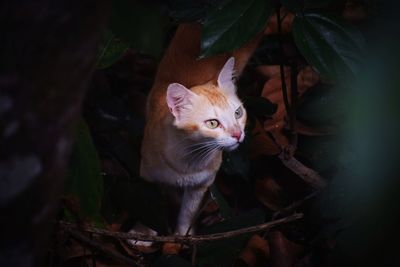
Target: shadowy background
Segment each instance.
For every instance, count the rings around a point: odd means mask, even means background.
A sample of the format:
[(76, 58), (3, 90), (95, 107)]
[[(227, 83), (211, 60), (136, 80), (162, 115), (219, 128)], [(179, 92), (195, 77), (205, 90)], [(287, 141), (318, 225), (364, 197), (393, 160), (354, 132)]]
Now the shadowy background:
[[(83, 2), (43, 1), (0, 4), (3, 38), (1, 43), (0, 104), (1, 135), (0, 190), (0, 266), (9, 266), (355, 266), (399, 266), (399, 181), (398, 176), (399, 140), (399, 41), (398, 5), (393, 1), (308, 0), (194, 1), (175, 0), (163, 1), (89, 1)], [(140, 179), (139, 172), (141, 137), (145, 122), (145, 102), (162, 55), (179, 23), (199, 21), (203, 24), (200, 58), (210, 56), (239, 47), (263, 30), (264, 38), (238, 82), (238, 91), (249, 113), (246, 142), (236, 151), (225, 155), (223, 164), (198, 220), (199, 235), (243, 228), (301, 212), (305, 218), (255, 235), (248, 235), (186, 247), (179, 251), (169, 251), (159, 243), (149, 249), (129, 247), (123, 240), (85, 233), (84, 227), (95, 227), (112, 232), (129, 230), (138, 219), (165, 235), (170, 234), (168, 202), (159, 188)], [(66, 221), (78, 224), (77, 230), (65, 227)]]

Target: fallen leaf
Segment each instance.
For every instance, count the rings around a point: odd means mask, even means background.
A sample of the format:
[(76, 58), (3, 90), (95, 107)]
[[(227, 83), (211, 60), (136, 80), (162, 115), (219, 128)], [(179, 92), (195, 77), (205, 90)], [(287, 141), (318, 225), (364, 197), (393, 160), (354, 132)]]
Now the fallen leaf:
[(164, 243), (162, 250), (162, 254), (167, 255), (174, 255), (179, 254), (182, 248), (182, 245), (178, 243)]
[[(292, 29), (292, 26), (295, 15), (284, 8), (280, 8), (281, 26), (281, 33), (284, 34), (290, 33)], [(276, 13), (275, 13), (271, 15), (266, 28), (265, 27), (264, 34), (267, 35), (278, 34), (278, 22)]]
[(240, 254), (239, 259), (235, 262), (235, 266), (240, 265), (244, 265), (237, 262), (241, 262), (245, 264), (245, 266), (252, 267), (262, 266), (266, 266), (268, 258), (270, 253), (269, 249), (269, 245), (267, 241), (258, 235), (253, 235), (248, 242), (246, 246)]
[(267, 239), (270, 247), (270, 251), (271, 267), (292, 267), (301, 257), (304, 253), (305, 250), (303, 246), (297, 244), (289, 240), (279, 231), (274, 231), (269, 233)]
[(275, 181), (272, 176), (269, 175), (261, 179), (257, 179), (255, 185), (255, 195), (258, 200), (268, 208), (275, 211), (282, 209), (285, 205), (283, 195), (283, 190), (281, 186), (277, 183)]
[[(273, 114), (272, 119), (264, 121), (264, 129), (270, 132), (274, 137), (276, 142), (282, 147), (286, 147), (289, 145), (289, 141), (283, 131), (287, 123), (285, 120), (286, 112), (282, 91), (281, 77), (280, 72), (277, 72), (271, 68), (272, 69), (260, 69), (262, 74), (268, 77), (268, 75), (275, 73), (264, 85), (261, 95), (277, 105), (277, 111)], [(319, 76), (309, 65), (298, 72), (297, 79), (297, 85), (298, 97), (300, 97), (310, 88), (319, 82)], [(289, 103), (290, 104), (291, 93), (290, 86), (290, 69), (286, 68), (284, 71)]]
[(358, 3), (358, 1), (347, 1), (345, 5), (345, 7), (342, 13), (342, 15), (345, 19), (350, 21), (353, 22), (361, 21), (367, 18), (368, 14), (367, 9), (365, 5), (365, 3)]
[[(280, 66), (278, 65), (263, 65), (256, 67), (256, 71), (263, 75), (266, 78), (271, 78), (275, 76), (280, 75)], [(289, 71), (289, 69), (288, 67), (284, 67), (285, 71)]]
[(267, 134), (263, 126), (258, 120), (255, 121), (255, 126), (253, 129), (252, 133), (252, 137), (250, 145), (250, 158), (253, 159), (258, 157), (262, 155), (278, 155), (281, 151), (280, 149), (271, 137), (267, 135)]

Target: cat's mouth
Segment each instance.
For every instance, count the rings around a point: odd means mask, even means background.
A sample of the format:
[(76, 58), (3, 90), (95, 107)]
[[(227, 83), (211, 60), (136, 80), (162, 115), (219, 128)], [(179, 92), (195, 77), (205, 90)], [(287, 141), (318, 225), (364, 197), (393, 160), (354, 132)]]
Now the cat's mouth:
[(227, 146), (224, 146), (223, 150), (224, 148), (224, 150), (230, 152), (228, 151), (232, 151), (236, 149), (239, 145), (239, 143), (235, 143), (235, 144)]

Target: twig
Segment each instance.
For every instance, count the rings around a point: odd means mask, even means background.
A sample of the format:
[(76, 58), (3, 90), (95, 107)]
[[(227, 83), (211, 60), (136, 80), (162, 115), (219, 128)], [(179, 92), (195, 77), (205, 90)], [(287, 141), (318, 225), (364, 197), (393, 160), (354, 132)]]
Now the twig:
[(326, 186), (326, 182), (317, 172), (312, 169), (307, 167), (295, 158), (293, 156), (287, 157), (287, 156), (283, 151), (279, 156), (280, 159), (285, 166), (295, 173), (306, 182), (312, 186), (313, 188), (320, 189), (324, 188)]
[[(313, 198), (318, 195), (321, 191), (322, 190), (317, 190), (310, 194), (304, 197), (304, 198), (294, 202), (287, 206), (277, 211), (272, 214), (271, 220), (275, 220), (279, 217), (286, 214), (295, 212), (295, 210), (301, 206), (307, 201)], [(270, 230), (268, 230), (264, 232), (263, 236), (264, 240), (268, 235), (270, 232)]]
[[(170, 236), (153, 236), (144, 234), (136, 233), (113, 232), (107, 230), (89, 227), (79, 228), (84, 231), (100, 235), (112, 237), (123, 240), (132, 239), (144, 241), (163, 242), (179, 243), (192, 244), (196, 244), (201, 242), (212, 241), (230, 238), (244, 234), (260, 232), (284, 224), (298, 220), (303, 218), (303, 214), (297, 213), (290, 216), (284, 218), (253, 226), (236, 230), (213, 234), (205, 235), (183, 236), (174, 235)], [(61, 221), (59, 225), (65, 229), (76, 229), (79, 227), (74, 224)]]
[(299, 200), (294, 202), (288, 206), (285, 207), (273, 213), (272, 218), (272, 220), (274, 220), (279, 217), (286, 214), (293, 212), (298, 208), (304, 204), (304, 203), (320, 194), (320, 192), (322, 191), (318, 190), (310, 194)]
[(105, 254), (121, 263), (130, 265), (131, 266), (137, 266), (142, 267), (143, 265), (137, 262), (130, 258), (123, 255), (118, 252), (105, 247), (101, 244), (92, 239), (91, 239), (80, 232), (74, 229), (74, 227), (65, 227), (65, 223), (61, 223), (61, 225), (72, 237), (78, 241), (83, 243), (90, 248), (96, 249), (97, 250)]

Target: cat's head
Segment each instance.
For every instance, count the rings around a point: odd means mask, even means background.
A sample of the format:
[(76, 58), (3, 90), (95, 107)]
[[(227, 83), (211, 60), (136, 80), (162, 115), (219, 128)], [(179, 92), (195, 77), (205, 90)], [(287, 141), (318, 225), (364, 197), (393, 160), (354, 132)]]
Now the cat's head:
[(177, 83), (169, 84), (167, 92), (167, 104), (174, 118), (174, 125), (178, 128), (186, 131), (192, 139), (213, 141), (225, 150), (234, 150), (243, 140), (245, 135), (244, 130), (246, 119), (246, 112), (242, 103), (236, 95), (236, 89), (233, 81), (234, 63), (234, 59), (232, 56), (225, 64), (218, 76), (217, 85), (210, 83), (193, 87), (189, 89), (182, 85)]

